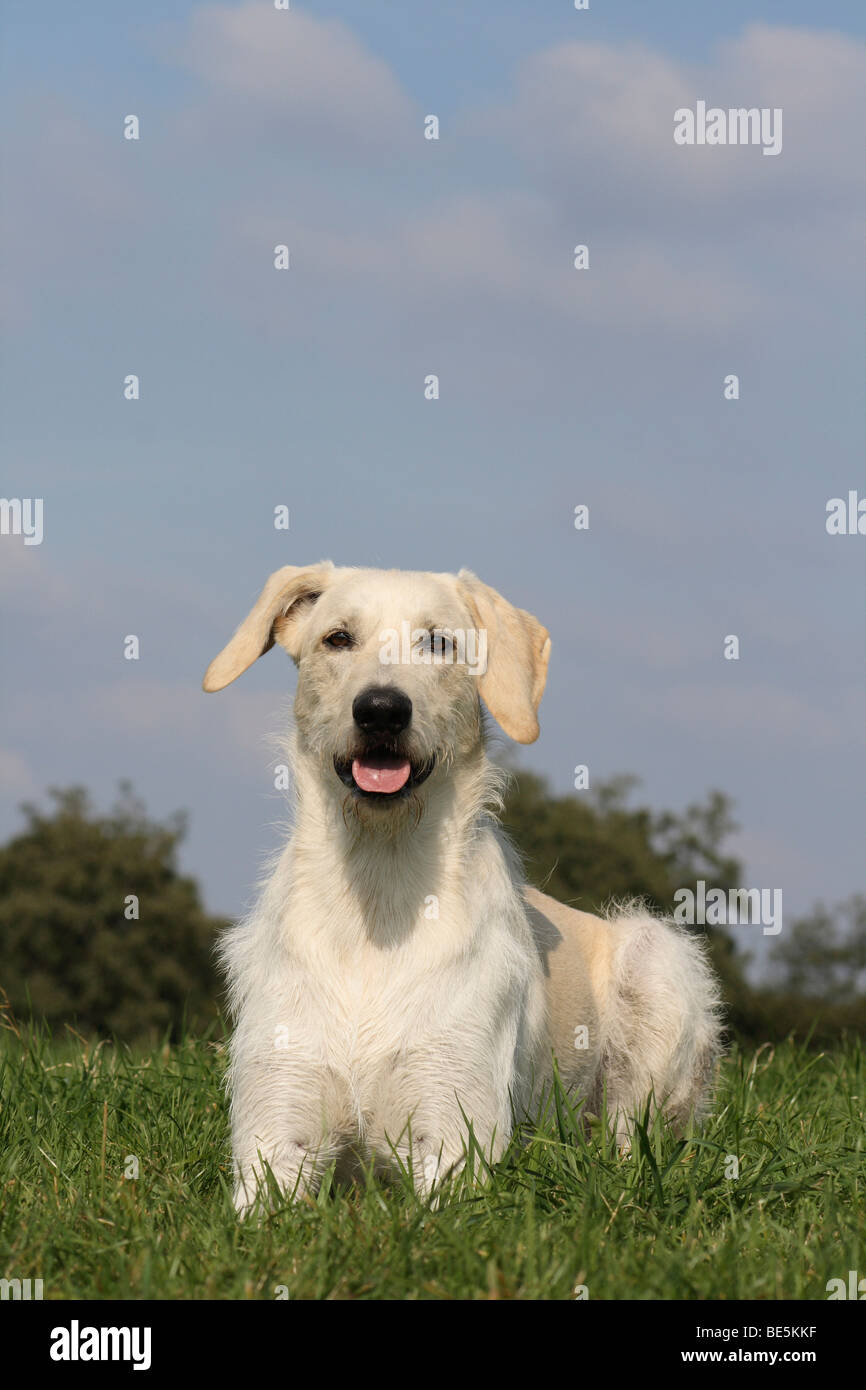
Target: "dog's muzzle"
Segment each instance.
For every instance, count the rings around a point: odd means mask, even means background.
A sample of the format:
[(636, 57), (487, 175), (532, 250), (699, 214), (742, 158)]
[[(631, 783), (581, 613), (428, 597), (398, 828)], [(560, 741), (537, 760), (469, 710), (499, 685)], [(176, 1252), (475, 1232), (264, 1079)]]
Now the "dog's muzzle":
[(402, 746), (401, 736), (411, 723), (413, 712), (412, 702), (408, 695), (393, 684), (370, 685), (355, 697), (352, 708), (353, 720), (362, 738), (357, 750), (351, 756), (334, 758), (335, 769), (341, 780), (359, 796), (377, 799), (381, 802), (407, 796), (429, 776), (435, 760), (413, 761)]

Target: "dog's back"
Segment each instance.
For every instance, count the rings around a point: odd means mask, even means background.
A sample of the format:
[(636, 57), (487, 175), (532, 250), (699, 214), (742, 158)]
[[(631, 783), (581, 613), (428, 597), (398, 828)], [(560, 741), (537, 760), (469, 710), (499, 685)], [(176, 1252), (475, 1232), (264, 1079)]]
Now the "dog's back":
[(716, 1062), (721, 1052), (718, 987), (700, 939), (639, 907), (602, 918), (570, 908), (529, 886), (524, 891), (528, 915), (546, 978), (550, 1042), (565, 1087), (587, 1097), (589, 1110), (599, 1111), (605, 1095), (608, 1114), (616, 1115), (619, 1137), (626, 1138), (631, 1117), (641, 1110), (650, 1094), (680, 1130), (692, 1115), (700, 1115), (709, 1101)]

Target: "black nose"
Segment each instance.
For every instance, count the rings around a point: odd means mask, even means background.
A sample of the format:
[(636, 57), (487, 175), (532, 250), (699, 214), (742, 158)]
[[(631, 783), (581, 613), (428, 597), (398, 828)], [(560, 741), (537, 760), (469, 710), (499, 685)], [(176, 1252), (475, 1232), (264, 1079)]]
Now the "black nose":
[(352, 708), (353, 718), (360, 729), (366, 734), (399, 734), (409, 725), (412, 715), (412, 703), (408, 696), (394, 686), (382, 687), (369, 687), (355, 698)]

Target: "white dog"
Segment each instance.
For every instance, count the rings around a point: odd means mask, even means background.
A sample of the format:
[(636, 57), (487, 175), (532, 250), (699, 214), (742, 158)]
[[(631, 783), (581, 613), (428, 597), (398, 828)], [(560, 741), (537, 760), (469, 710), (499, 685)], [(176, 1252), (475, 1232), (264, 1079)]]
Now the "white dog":
[(531, 1110), (551, 1078), (554, 1055), (564, 1084), (599, 1113), (604, 1099), (625, 1143), (631, 1117), (653, 1099), (680, 1128), (706, 1104), (719, 1047), (718, 991), (697, 939), (642, 910), (602, 919), (566, 907), (523, 884), (518, 862), (493, 819), (502, 777), (486, 757), (481, 698), (506, 733), (521, 744), (535, 741), (550, 649), (548, 631), (466, 570), (457, 575), (339, 568), (325, 562), (308, 568), (284, 567), (271, 576), (250, 614), (206, 672), (204, 690), (220, 691), (278, 641), (300, 668), (291, 741), (297, 808), (293, 833), (251, 916), (226, 934), (221, 945), (235, 1021), (230, 1076), (237, 1207), (242, 1212), (259, 1200), (265, 1169), (289, 1192), (313, 1191), (332, 1161), (343, 1174), (365, 1159), (384, 1171), (399, 1164), (409, 1167), (420, 1192), (464, 1161), (468, 1126), (491, 1161), (502, 1153), (517, 1118)]

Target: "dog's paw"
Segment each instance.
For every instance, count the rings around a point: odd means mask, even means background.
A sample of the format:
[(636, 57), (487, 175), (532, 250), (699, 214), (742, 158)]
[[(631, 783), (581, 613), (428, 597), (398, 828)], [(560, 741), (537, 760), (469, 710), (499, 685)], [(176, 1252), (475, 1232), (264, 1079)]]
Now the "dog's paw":
[(260, 1219), (266, 1209), (259, 1192), (254, 1189), (251, 1193), (244, 1185), (238, 1185), (235, 1189), (233, 1196), (233, 1204), (237, 1215), (241, 1220), (250, 1217)]

